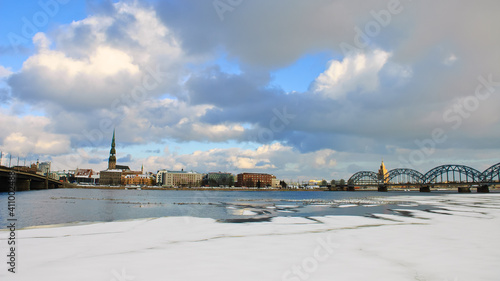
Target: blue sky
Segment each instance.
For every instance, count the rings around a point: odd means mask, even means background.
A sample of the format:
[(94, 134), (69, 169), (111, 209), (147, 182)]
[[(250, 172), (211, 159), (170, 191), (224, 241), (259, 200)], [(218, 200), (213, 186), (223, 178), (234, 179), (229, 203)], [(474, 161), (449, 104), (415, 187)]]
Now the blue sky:
[[(0, 64), (11, 67), (14, 70), (19, 70), (25, 60), (29, 57), (30, 53), (34, 47), (31, 38), (26, 36), (26, 34), (31, 34), (30, 24), (36, 28), (35, 32), (46, 32), (55, 29), (59, 26), (83, 19), (87, 16), (87, 10), (85, 1), (68, 1), (65, 5), (55, 1), (25, 1), (21, 2), (17, 1), (2, 1), (0, 6), (2, 17), (0, 28), (0, 44), (8, 49), (8, 53), (0, 55)], [(40, 5), (40, 3), (45, 3), (48, 5)], [(17, 46), (17, 51), (12, 46)], [(52, 3), (58, 3), (54, 6)], [(44, 9), (48, 9), (49, 13)]]
[(326, 51), (309, 54), (306, 54), (290, 65), (272, 72), (273, 80), (272, 85), (273, 83), (287, 92), (297, 91), (298, 92), (306, 92), (314, 79), (325, 70), (325, 62), (335, 58), (336, 59), (342, 59), (342, 55), (338, 55), (334, 56), (331, 51)]
[[(198, 171), (267, 172), (282, 178), (329, 179), (347, 178), (358, 169), (376, 170), (383, 158), (388, 168), (411, 167), (424, 172), (437, 165), (448, 163), (471, 165), (480, 170), (500, 161), (497, 140), (500, 134), (497, 92), (500, 79), (500, 37), (494, 29), (500, 22), (496, 15), (500, 8), (496, 1), (485, 1), (482, 6), (453, 1), (428, 2), (396, 1), (313, 1), (285, 0), (231, 2), (230, 9), (218, 11), (211, 1), (69, 1), (47, 1), (49, 10), (43, 8), (38, 1), (5, 1), (0, 4), (0, 151), (27, 158), (33, 155), (53, 162), (54, 167), (63, 170), (86, 167), (98, 170), (105, 169), (113, 127), (117, 130), (118, 158), (137, 170), (143, 163), (149, 171), (181, 168)], [(435, 139), (436, 131), (445, 137)]]

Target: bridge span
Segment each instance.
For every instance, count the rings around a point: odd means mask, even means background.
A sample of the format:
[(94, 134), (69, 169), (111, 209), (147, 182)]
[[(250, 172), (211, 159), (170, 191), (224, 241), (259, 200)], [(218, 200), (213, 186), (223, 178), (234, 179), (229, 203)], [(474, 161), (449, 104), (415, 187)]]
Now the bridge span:
[(11, 168), (0, 166), (0, 192), (8, 192), (13, 187), (15, 187), (15, 191), (39, 190), (46, 189), (51, 189), (63, 187), (63, 183), (49, 177), (41, 175), (18, 170)]
[(354, 174), (348, 179), (347, 186), (347, 190), (353, 190), (357, 187), (364, 187), (373, 186), (377, 187), (379, 191), (386, 191), (390, 188), (400, 187), (417, 188), (422, 192), (429, 192), (434, 188), (457, 188), (459, 192), (470, 192), (470, 188), (477, 188), (477, 192), (484, 193), (489, 192), (489, 187), (493, 185), (500, 185), (500, 162), (482, 172), (470, 167), (463, 165), (442, 165), (434, 168), (424, 174), (416, 170), (408, 168), (399, 168), (391, 170), (384, 174), (370, 171), (361, 171)]

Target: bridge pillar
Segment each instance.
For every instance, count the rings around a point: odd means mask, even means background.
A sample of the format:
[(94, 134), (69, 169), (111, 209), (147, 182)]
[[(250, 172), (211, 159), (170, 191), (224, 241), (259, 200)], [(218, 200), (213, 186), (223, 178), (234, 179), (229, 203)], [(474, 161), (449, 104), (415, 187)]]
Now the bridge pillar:
[(388, 190), (387, 185), (379, 185), (378, 188), (378, 192), (387, 192)]
[(7, 177), (0, 177), (0, 192), (8, 192), (9, 190), (9, 181)]
[(461, 193), (471, 193), (471, 191), (470, 187), (458, 187), (458, 192)]
[(31, 181), (31, 187), (30, 185), (31, 190), (38, 190), (47, 189), (46, 186), (46, 185), (45, 181)]
[(347, 186), (347, 189), (345, 190), (350, 191), (355, 191), (355, 187), (351, 185)]
[(477, 193), (489, 193), (489, 189), (488, 185), (482, 185), (478, 187), (477, 188)]
[(420, 187), (420, 192), (431, 192), (430, 187), (431, 186), (424, 186)]
[(29, 191), (30, 189), (30, 184), (31, 180), (29, 179), (17, 179), (16, 184), (16, 191)]

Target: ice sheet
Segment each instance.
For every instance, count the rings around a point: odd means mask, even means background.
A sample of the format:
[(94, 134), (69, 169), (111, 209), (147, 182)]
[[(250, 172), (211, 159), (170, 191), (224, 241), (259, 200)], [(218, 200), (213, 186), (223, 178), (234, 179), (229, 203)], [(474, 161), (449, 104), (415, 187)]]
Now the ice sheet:
[[(437, 206), (437, 210), (405, 210), (403, 206), (397, 207), (402, 215), (374, 214), (370, 217), (352, 216), (298, 217), (275, 217), (270, 222), (244, 223), (221, 223), (211, 219), (187, 217), (173, 217), (28, 229), (18, 230), (17, 274), (7, 273), (7, 265), (4, 261), (0, 262), (0, 280), (100, 280), (104, 281), (141, 280), (340, 280), (434, 280), (438, 281), (481, 280), (500, 280), (500, 244), (497, 239), (500, 232), (500, 196), (496, 194), (451, 195), (418, 197), (391, 197), (384, 200), (404, 201)], [(5, 261), (8, 232), (0, 231), (0, 250)]]

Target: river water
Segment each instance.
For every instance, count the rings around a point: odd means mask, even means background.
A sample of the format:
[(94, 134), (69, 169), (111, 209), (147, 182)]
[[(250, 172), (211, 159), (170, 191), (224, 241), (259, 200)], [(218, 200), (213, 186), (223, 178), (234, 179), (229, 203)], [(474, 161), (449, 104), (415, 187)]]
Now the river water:
[[(350, 215), (369, 216), (374, 213), (385, 214), (399, 214), (392, 209), (402, 207), (424, 210), (433, 207), (404, 202), (384, 202), (384, 197), (402, 195), (420, 196), (425, 195), (438, 196), (449, 192), (420, 193), (416, 192), (389, 192), (385, 193), (365, 191), (359, 192), (292, 191), (239, 191), (133, 190), (64, 189), (17, 192), (15, 198), (15, 216), (18, 228), (34, 226), (88, 222), (98, 222), (172, 216), (178, 216), (212, 218), (222, 222), (234, 222), (265, 221), (277, 216), (301, 216)], [(7, 207), (8, 193), (0, 193), (1, 208), (0, 213), (0, 229), (6, 228), (9, 211)]]

